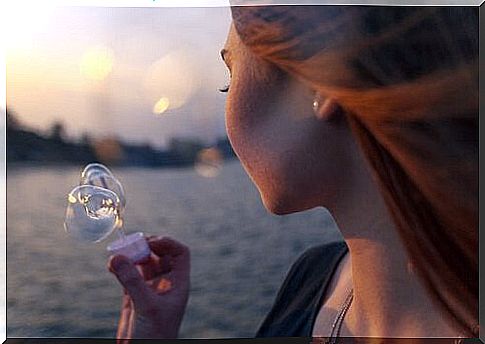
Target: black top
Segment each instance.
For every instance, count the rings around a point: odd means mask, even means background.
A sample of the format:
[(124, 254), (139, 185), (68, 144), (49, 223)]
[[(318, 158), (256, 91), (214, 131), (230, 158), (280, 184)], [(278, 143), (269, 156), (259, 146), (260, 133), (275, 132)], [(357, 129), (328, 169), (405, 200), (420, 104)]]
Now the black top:
[(327, 288), (340, 261), (345, 255), (348, 249), (344, 242), (336, 242), (313, 247), (304, 252), (292, 266), (287, 275), (277, 295), (273, 306), (256, 333), (256, 337), (311, 337), (315, 321)]

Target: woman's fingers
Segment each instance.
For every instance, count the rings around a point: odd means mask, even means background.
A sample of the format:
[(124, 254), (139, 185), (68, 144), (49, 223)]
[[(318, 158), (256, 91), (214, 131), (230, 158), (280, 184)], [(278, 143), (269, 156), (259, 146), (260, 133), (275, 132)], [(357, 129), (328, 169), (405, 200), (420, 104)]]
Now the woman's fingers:
[(160, 273), (164, 274), (169, 272), (171, 271), (173, 267), (172, 256), (168, 255), (163, 255), (159, 257), (159, 265)]
[(144, 279), (131, 261), (126, 257), (119, 255), (115, 255), (110, 258), (108, 265), (109, 269), (117, 278), (120, 283), (126, 290), (132, 299), (136, 307), (146, 307), (151, 306), (152, 296), (153, 293), (145, 283)]
[(142, 272), (143, 278), (144, 276), (145, 281), (149, 281), (162, 275), (170, 272), (172, 268), (171, 256), (165, 255), (159, 257), (152, 253), (150, 259), (146, 262), (137, 266)]
[(170, 281), (180, 287), (184, 290), (188, 287), (190, 271), (190, 251), (186, 246), (168, 237), (152, 237), (147, 238), (152, 253), (149, 259), (142, 264), (135, 266), (129, 260), (122, 256), (113, 256), (109, 263), (110, 269), (117, 277), (120, 282), (125, 288), (136, 304), (144, 301), (137, 301), (145, 295), (151, 295), (145, 290), (149, 289), (154, 294), (160, 289), (158, 283)]
[(175, 240), (168, 237), (148, 237), (148, 243), (152, 252), (159, 256), (165, 255), (169, 255), (174, 256), (187, 254), (189, 250), (188, 247)]
[(180, 287), (184, 286), (188, 287), (188, 283), (190, 275), (190, 251), (188, 247), (169, 237), (148, 237), (148, 244), (153, 253), (160, 257), (159, 258), (160, 274), (164, 274), (170, 272), (170, 276)]
[(160, 269), (165, 273), (170, 272), (174, 279), (181, 281), (188, 281), (190, 270), (190, 251), (187, 246), (182, 244), (177, 241), (167, 237), (159, 238), (161, 237), (150, 237), (148, 241), (151, 251), (160, 257)]
[(133, 306), (130, 298), (127, 294), (122, 297), (122, 306), (121, 313), (119, 321), (117, 334), (117, 338), (130, 338), (130, 328), (131, 328), (130, 324), (131, 318), (133, 314)]

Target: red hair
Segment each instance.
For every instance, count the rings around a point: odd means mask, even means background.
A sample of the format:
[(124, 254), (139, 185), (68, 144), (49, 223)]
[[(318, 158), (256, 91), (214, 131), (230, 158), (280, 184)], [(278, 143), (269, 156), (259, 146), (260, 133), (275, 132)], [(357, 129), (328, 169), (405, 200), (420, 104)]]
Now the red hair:
[(469, 337), (478, 337), (478, 9), (471, 7), (294, 6), (258, 6), (254, 7), (232, 7), (234, 24), (243, 43), (259, 56), (294, 75), (323, 95), (336, 99), (345, 111), (353, 131), (378, 180), (387, 205), (418, 274), (435, 301), (447, 315), (459, 323)]

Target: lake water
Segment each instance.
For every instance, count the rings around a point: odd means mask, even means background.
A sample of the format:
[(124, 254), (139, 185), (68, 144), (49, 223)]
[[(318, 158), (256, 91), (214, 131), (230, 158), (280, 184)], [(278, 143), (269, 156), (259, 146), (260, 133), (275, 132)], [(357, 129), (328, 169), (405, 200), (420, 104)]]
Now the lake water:
[[(112, 169), (125, 186), (127, 197), (125, 223), (127, 232), (140, 231), (151, 234), (168, 235), (188, 245), (192, 255), (191, 293), (180, 336), (186, 338), (252, 337), (270, 307), (278, 289), (292, 262), (307, 248), (314, 245), (341, 239), (332, 219), (324, 209), (316, 209), (302, 213), (284, 216), (271, 215), (264, 209), (257, 191), (238, 162), (226, 164), (219, 175), (213, 178), (204, 178), (191, 169), (158, 169), (124, 168)], [(67, 193), (77, 184), (80, 168), (62, 167), (11, 167), (7, 174), (7, 337), (115, 337), (122, 289), (106, 268), (108, 254), (105, 250), (106, 242), (114, 239), (116, 235), (101, 243), (88, 245), (74, 242), (64, 231), (63, 224)]]

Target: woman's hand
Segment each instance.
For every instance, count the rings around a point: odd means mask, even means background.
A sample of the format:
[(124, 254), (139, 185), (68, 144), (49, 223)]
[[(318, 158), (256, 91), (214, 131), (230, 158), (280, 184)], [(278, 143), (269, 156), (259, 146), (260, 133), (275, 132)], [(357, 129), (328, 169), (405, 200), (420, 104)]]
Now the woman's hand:
[(121, 314), (117, 334), (117, 339), (146, 338), (176, 338), (180, 327), (187, 303), (190, 285), (190, 253), (188, 248), (175, 240), (165, 237), (149, 237), (147, 240), (152, 253), (149, 259), (141, 264), (136, 266), (124, 256), (116, 255), (111, 257), (108, 264), (108, 268), (117, 278), (124, 289)]

